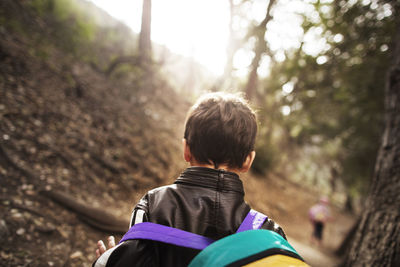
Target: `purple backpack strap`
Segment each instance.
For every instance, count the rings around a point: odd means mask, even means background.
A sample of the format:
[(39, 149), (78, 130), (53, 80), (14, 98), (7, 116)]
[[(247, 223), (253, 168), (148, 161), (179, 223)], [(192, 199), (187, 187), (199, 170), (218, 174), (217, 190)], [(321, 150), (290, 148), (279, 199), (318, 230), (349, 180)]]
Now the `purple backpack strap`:
[(268, 217), (265, 215), (259, 212), (252, 209), (251, 209), (245, 218), (242, 223), (239, 227), (237, 231), (237, 233), (244, 231), (251, 230), (260, 229)]
[(132, 239), (140, 239), (151, 240), (161, 242), (178, 246), (196, 249), (201, 250), (203, 249), (215, 241), (215, 240), (206, 237), (182, 230), (175, 228), (153, 223), (149, 222), (144, 222), (132, 226), (129, 230), (123, 237), (119, 243)]
[[(133, 225), (125, 235), (124, 235), (119, 243), (121, 243), (127, 240), (138, 239), (157, 241), (178, 246), (202, 250), (215, 241), (215, 240), (196, 234), (175, 228), (154, 223), (148, 222), (144, 222)], [(260, 229), (267, 217), (267, 216), (254, 210), (250, 210), (236, 233), (248, 230)]]

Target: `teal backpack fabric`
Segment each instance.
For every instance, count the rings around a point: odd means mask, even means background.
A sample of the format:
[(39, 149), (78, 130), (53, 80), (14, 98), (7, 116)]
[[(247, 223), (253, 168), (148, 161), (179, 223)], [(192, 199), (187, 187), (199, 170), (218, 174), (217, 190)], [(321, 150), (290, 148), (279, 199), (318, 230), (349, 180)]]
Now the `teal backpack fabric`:
[(272, 231), (259, 229), (261, 230), (250, 230), (234, 234), (221, 239), (213, 243), (199, 253), (192, 261), (188, 267), (218, 266), (242, 266), (269, 256), (278, 254), (296, 258), (303, 261), (294, 248), (280, 235)]

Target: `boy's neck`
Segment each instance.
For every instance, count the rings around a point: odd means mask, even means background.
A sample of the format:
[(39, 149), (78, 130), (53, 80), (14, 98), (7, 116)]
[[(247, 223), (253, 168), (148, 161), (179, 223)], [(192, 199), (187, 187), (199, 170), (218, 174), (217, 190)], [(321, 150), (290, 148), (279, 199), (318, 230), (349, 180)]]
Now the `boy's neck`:
[(190, 165), (192, 167), (203, 167), (218, 170), (223, 170), (228, 172), (232, 172), (238, 174), (240, 174), (240, 171), (238, 169), (234, 168), (229, 168), (229, 166), (225, 164), (222, 164), (217, 167), (219, 168), (215, 168), (215, 166), (211, 164), (204, 164), (196, 162), (192, 162), (191, 160)]

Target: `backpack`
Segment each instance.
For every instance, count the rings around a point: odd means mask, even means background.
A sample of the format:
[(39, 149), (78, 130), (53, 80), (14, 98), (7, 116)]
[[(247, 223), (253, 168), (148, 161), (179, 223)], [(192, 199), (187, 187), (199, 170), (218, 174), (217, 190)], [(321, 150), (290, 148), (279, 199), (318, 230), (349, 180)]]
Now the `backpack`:
[(311, 208), (309, 212), (309, 216), (312, 221), (323, 222), (324, 222), (328, 219), (329, 215), (329, 212), (326, 206), (320, 204), (316, 204)]
[(260, 229), (267, 217), (267, 216), (254, 210), (250, 210), (235, 234), (216, 240), (179, 229), (149, 222), (145, 222), (133, 225), (123, 237), (119, 243), (133, 239), (140, 239), (156, 241), (178, 246), (201, 250), (201, 252), (190, 262), (189, 267), (214, 266), (294, 266), (303, 267), (308, 266), (292, 246), (280, 235), (272, 231)]

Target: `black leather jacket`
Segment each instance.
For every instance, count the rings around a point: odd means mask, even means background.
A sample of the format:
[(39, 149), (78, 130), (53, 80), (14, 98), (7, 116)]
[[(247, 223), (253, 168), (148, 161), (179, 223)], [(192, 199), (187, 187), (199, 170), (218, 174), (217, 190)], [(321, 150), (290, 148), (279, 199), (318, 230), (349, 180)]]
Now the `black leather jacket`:
[[(216, 239), (235, 233), (249, 211), (250, 207), (244, 200), (244, 191), (242, 182), (237, 174), (230, 172), (200, 167), (190, 167), (183, 172), (174, 184), (157, 188), (150, 191), (140, 200), (133, 212), (131, 224), (147, 221), (177, 228), (208, 237)], [(187, 266), (192, 259), (199, 251), (194, 249), (184, 248), (153, 241), (143, 240), (128, 240), (100, 258), (93, 266)], [(285, 237), (284, 231), (269, 218), (261, 228), (275, 231)]]

